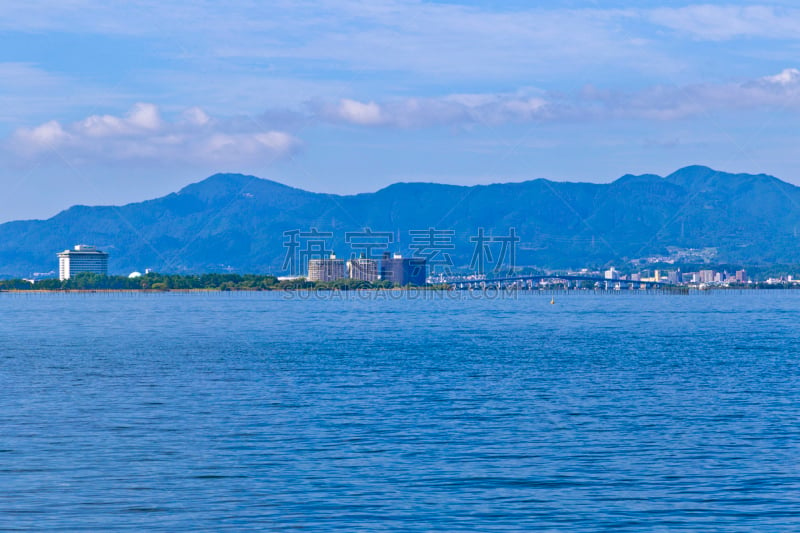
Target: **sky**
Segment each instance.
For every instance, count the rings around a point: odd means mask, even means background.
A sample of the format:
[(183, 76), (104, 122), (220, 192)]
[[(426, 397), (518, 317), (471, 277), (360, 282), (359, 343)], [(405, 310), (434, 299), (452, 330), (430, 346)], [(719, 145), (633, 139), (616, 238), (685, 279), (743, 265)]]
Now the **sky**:
[(518, 1), (322, 0), (140, 1), (34, 0), (0, 3), (0, 221), (49, 217), (72, 205), (123, 204), (162, 196), (218, 172), (243, 172), (312, 191), (346, 194), (375, 191), (397, 181), (425, 181), (468, 185), (545, 178), (562, 181), (609, 182), (625, 174), (666, 174), (695, 163), (730, 172), (766, 173), (800, 185), (799, 131), (800, 105), (800, 10), (790, 3), (607, 1)]

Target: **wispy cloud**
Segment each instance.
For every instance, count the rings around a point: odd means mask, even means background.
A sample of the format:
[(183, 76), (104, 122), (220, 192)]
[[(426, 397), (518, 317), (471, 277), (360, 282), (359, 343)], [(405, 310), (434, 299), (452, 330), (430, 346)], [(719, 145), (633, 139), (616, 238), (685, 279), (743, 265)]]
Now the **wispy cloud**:
[(0, 77), (3, 81), (3, 89), (7, 91), (12, 88), (21, 89), (25, 89), (47, 87), (51, 88), (63, 82), (60, 78), (39, 68), (34, 64), (23, 62), (2, 62), (0, 65)]
[(623, 61), (638, 70), (662, 67), (673, 61), (649, 45), (649, 41), (629, 33), (622, 25), (640, 17), (633, 9), (519, 8), (511, 10), (412, 0), (376, 0), (367, 3), (353, 0), (310, 1), (234, 2), (221, 4), (170, 0), (133, 2), (120, 6), (92, 0), (45, 1), (34, 4), (14, 3), (0, 4), (0, 29), (79, 32), (107, 35), (142, 36), (163, 41), (175, 57), (207, 64), (215, 60), (294, 61), (313, 66), (321, 72), (414, 72), (453, 79), (477, 79), (489, 75), (505, 78), (518, 78), (522, 72), (540, 74), (557, 70), (566, 71)]
[(157, 106), (147, 103), (137, 103), (125, 116), (105, 115), (93, 115), (65, 126), (54, 120), (35, 127), (17, 129), (5, 145), (6, 150), (17, 157), (31, 159), (54, 152), (73, 163), (111, 161), (199, 164), (212, 163), (230, 164), (248, 162), (269, 161), (286, 156), (300, 148), (301, 142), (289, 133), (276, 130), (263, 130), (254, 121), (216, 120), (198, 108), (187, 109), (174, 121), (165, 120)]
[(672, 120), (695, 116), (718, 110), (735, 112), (743, 110), (768, 109), (800, 110), (800, 71), (794, 68), (788, 68), (777, 74), (740, 82), (695, 84), (680, 86), (659, 86), (647, 88), (637, 92), (608, 92), (589, 90), (583, 92), (581, 102), (596, 110), (595, 115), (600, 118), (611, 117), (643, 119)]
[(644, 11), (643, 15), (655, 24), (688, 34), (697, 39), (717, 41), (746, 37), (754, 37), (770, 39), (800, 40), (800, 9), (762, 5), (722, 5), (700, 4), (674, 8), (660, 8)]
[(82, 81), (70, 75), (49, 71), (36, 64), (28, 62), (0, 62), (0, 133), (6, 134), (11, 127), (49, 118), (64, 113), (65, 106), (75, 110), (82, 109), (86, 110), (94, 109), (98, 106), (128, 106), (133, 99), (127, 91), (122, 89), (111, 90), (102, 88), (92, 81)]
[[(34, 3), (0, 2), (0, 31), (119, 36), (121, 42), (147, 42), (147, 46), (137, 47), (134, 65), (105, 65), (113, 81), (124, 79), (129, 101), (146, 100), (173, 107), (191, 101), (224, 115), (268, 105), (298, 106), (308, 99), (324, 100), (334, 93), (343, 99), (324, 111), (327, 116), (365, 125), (414, 124), (420, 120), (399, 120), (387, 107), (409, 93), (416, 96), (416, 105), (449, 116), (473, 116), (480, 106), (434, 101), (443, 88), (457, 92), (482, 90), (510, 91), (526, 85), (568, 91), (570, 82), (637, 86), (680, 79), (681, 83), (724, 79), (723, 69), (703, 70), (702, 59), (685, 55), (686, 37), (706, 41), (748, 39), (800, 41), (800, 9), (770, 5), (691, 4), (681, 7), (644, 8), (640, 7), (599, 8), (596, 2), (563, 2), (545, 6), (498, 8), (496, 3), (443, 3), (412, 0), (332, 0), (318, 3), (309, 0), (227, 3), (142, 0), (124, 4), (111, 4), (97, 0), (44, 0)], [(39, 105), (17, 90), (12, 101), (0, 101), (5, 109), (23, 108), (33, 114)], [(780, 64), (793, 56), (787, 47), (771, 46), (765, 53)], [(67, 92), (81, 96), (98, 76), (88, 76)], [(40, 98), (52, 109), (64, 103), (43, 93)], [(726, 59), (737, 57), (733, 46), (724, 52)], [(526, 112), (538, 116), (553, 106)], [(134, 84), (125, 77), (135, 70)]]
[(516, 94), (466, 94), (450, 95), (439, 98), (412, 98), (392, 100), (380, 104), (373, 101), (364, 102), (348, 99), (343, 99), (337, 102), (319, 103), (312, 105), (313, 111), (320, 119), (336, 123), (346, 123), (364, 126), (383, 126), (405, 128), (412, 128), (444, 125), (493, 124), (524, 121), (546, 117), (548, 113), (546, 100), (539, 96), (523, 93)]
[(575, 93), (558, 93), (530, 90), (509, 94), (471, 94), (451, 95), (438, 98), (411, 98), (390, 100), (383, 102), (342, 99), (336, 102), (318, 103), (313, 106), (314, 113), (322, 120), (353, 125), (409, 128), (445, 125), (493, 125), (507, 123), (537, 121), (574, 121), (628, 119), (655, 120), (672, 120), (690, 117), (717, 110), (733, 111), (758, 108), (778, 108), (800, 110), (800, 69), (788, 68), (779, 73), (737, 83), (674, 86), (660, 85), (633, 91), (606, 90), (588, 86)]

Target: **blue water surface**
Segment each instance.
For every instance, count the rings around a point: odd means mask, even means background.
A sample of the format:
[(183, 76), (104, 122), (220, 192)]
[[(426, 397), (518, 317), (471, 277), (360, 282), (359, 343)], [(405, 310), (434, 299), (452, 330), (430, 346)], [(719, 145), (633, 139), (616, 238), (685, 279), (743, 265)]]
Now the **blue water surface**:
[(537, 295), (383, 292), (316, 295), (307, 293), (113, 294), (0, 294), (0, 530), (196, 530), (603, 531), (800, 531), (800, 291), (754, 291), (689, 295), (599, 294)]

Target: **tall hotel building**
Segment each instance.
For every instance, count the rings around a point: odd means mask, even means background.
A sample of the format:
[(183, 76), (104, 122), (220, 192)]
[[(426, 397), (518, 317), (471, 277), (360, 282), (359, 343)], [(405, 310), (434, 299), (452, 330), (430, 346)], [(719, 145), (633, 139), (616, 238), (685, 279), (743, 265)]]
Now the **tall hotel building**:
[(107, 275), (108, 269), (108, 253), (97, 250), (94, 246), (82, 245), (77, 245), (71, 250), (66, 250), (57, 254), (59, 259), (59, 280), (66, 280), (79, 273), (94, 273), (103, 275)]
[(329, 258), (319, 259), (310, 259), (308, 263), (308, 281), (333, 281), (345, 278), (345, 261), (342, 259), (337, 259), (332, 253)]
[(352, 279), (370, 282), (375, 281), (379, 279), (378, 272), (378, 264), (376, 259), (362, 258), (351, 259), (347, 262), (348, 276)]

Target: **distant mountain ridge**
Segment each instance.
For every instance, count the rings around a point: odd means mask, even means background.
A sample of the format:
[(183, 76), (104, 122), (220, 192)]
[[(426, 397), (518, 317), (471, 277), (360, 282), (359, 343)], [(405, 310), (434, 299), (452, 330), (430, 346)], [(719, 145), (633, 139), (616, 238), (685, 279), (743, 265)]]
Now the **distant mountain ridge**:
[(666, 248), (717, 248), (719, 261), (749, 263), (800, 263), (800, 188), (768, 175), (730, 174), (699, 166), (689, 166), (664, 177), (653, 175), (626, 175), (609, 184), (562, 182), (539, 179), (518, 183), (466, 186), (425, 183), (396, 183), (378, 191), (347, 196), (309, 192), (265, 179), (237, 174), (217, 174), (161, 198), (120, 206), (74, 206), (47, 220), (16, 221), (0, 224), (0, 277), (23, 276), (57, 269), (56, 252), (79, 243), (94, 244), (110, 253), (110, 272), (123, 273), (150, 268), (158, 271), (183, 273), (221, 271), (283, 274), (285, 231), (315, 229), (334, 232), (328, 246), (343, 256), (353, 251), (344, 234), (365, 229), (393, 234), (390, 250), (410, 254), (411, 230), (439, 229), (453, 231), (452, 249), (445, 249), (455, 267), (468, 267), (474, 257), (475, 243), (469, 239), (482, 227), (486, 235), (503, 236), (513, 227), (520, 239), (515, 264), (544, 267), (573, 267), (616, 263), (667, 252)]

